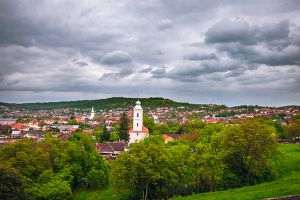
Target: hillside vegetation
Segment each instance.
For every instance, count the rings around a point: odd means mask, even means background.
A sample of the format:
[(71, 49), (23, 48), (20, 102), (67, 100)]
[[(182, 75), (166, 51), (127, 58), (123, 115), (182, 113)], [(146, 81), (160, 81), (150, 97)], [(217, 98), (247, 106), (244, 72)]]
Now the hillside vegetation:
[(281, 153), (279, 161), (276, 167), (281, 177), (274, 181), (260, 184), (252, 186), (248, 186), (240, 188), (232, 189), (224, 191), (212, 192), (205, 193), (182, 197), (173, 198), (173, 200), (259, 200), (265, 198), (276, 197), (290, 195), (295, 195), (300, 194), (300, 145), (296, 144), (282, 144), (279, 149)]
[[(53, 109), (70, 108), (85, 109), (89, 109), (93, 106), (97, 110), (103, 109), (124, 108), (128, 108), (133, 105), (134, 105), (137, 100), (137, 98), (113, 97), (111, 98), (95, 100), (88, 100), (68, 101), (54, 102), (34, 103), (12, 104), (2, 103), (4, 106), (19, 107), (32, 110), (46, 109), (44, 110)], [(220, 109), (226, 107), (223, 105), (201, 104), (192, 104), (188, 103), (178, 102), (168, 99), (156, 97), (152, 97), (150, 98), (139, 98), (143, 106), (147, 108), (164, 107), (183, 107), (193, 109), (197, 108), (201, 109), (214, 110)]]
[[(176, 197), (171, 199), (176, 200), (259, 200), (265, 198), (281, 196), (292, 195), (300, 194), (300, 145), (294, 144), (281, 144), (279, 147), (279, 160), (275, 161), (277, 170), (280, 173), (279, 178), (274, 181), (264, 183), (256, 185), (243, 187), (242, 188), (230, 189), (225, 191), (211, 192), (187, 196), (185, 197)], [(112, 189), (113, 188), (109, 188), (105, 190), (85, 190), (77, 191), (74, 196), (74, 200), (119, 200), (126, 199), (126, 194), (115, 193)]]

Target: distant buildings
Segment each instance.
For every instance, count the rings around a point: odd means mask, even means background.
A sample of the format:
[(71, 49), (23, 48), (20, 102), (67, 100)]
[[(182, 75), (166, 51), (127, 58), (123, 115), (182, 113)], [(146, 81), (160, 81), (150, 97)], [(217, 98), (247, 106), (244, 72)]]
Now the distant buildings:
[(8, 126), (12, 125), (16, 123), (16, 119), (6, 118), (2, 119), (0, 119), (0, 125), (8, 125)]

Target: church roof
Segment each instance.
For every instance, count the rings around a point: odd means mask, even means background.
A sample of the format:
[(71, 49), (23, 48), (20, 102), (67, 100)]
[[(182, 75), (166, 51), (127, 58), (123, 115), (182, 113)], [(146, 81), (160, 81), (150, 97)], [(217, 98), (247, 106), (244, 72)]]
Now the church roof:
[(116, 151), (124, 151), (127, 146), (127, 142), (123, 141), (118, 141), (120, 142), (114, 142), (98, 143), (96, 145), (96, 149), (101, 152), (106, 153), (112, 153)]
[(138, 100), (136, 103), (135, 107), (133, 108), (136, 109), (142, 109), (141, 104), (142, 103)]

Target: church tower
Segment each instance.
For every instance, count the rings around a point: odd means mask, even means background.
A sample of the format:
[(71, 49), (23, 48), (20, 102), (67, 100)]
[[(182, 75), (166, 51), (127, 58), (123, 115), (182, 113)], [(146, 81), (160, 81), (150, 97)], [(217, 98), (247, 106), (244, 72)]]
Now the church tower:
[(93, 106), (91, 112), (89, 119), (92, 120), (93, 120), (95, 116), (95, 112)]
[(148, 137), (149, 133), (148, 129), (147, 128), (143, 126), (143, 110), (141, 106), (141, 102), (138, 100), (136, 103), (135, 107), (133, 109), (133, 122), (132, 127), (129, 131), (129, 144), (134, 143), (141, 141), (147, 137)]
[(136, 104), (133, 110), (133, 131), (141, 132), (143, 129), (143, 110), (141, 106), (141, 102), (138, 100), (136, 103)]

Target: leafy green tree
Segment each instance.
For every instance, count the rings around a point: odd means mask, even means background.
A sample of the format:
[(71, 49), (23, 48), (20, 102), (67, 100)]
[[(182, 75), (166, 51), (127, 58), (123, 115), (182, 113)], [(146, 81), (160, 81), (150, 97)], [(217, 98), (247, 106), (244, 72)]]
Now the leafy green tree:
[(169, 155), (165, 148), (161, 147), (162, 141), (148, 142), (143, 143), (138, 143), (131, 145), (131, 148), (129, 152), (126, 152), (119, 156), (112, 166), (112, 173), (113, 181), (115, 188), (121, 192), (126, 192), (130, 191), (136, 198), (140, 198), (144, 200), (149, 198), (158, 199), (164, 192), (160, 189), (163, 189), (166, 185), (167, 180), (171, 173), (168, 163), (168, 157)]
[(57, 177), (52, 177), (49, 182), (43, 183), (36, 183), (31, 187), (27, 190), (32, 199), (37, 200), (71, 200), (72, 198), (72, 191), (69, 183), (68, 182)]
[(3, 200), (21, 200), (26, 199), (26, 197), (24, 191), (24, 185), (22, 181), (20, 176), (17, 174), (16, 170), (12, 168), (8, 169), (1, 167), (0, 170), (0, 199)]
[(116, 141), (120, 140), (119, 134), (119, 130), (118, 132), (117, 128), (113, 127), (113, 130), (111, 131), (109, 140), (112, 141)]
[(217, 188), (221, 183), (224, 171), (224, 166), (222, 160), (222, 155), (218, 149), (218, 147), (213, 143), (199, 143), (195, 146), (193, 155), (192, 156), (193, 161), (192, 164), (194, 171), (193, 175), (195, 176), (195, 190), (198, 192), (215, 191)]
[(144, 114), (143, 118), (143, 122), (146, 128), (147, 127), (148, 129), (150, 134), (152, 134), (154, 132), (155, 128), (155, 124), (153, 118), (145, 114)]
[(224, 153), (224, 161), (228, 171), (234, 174), (239, 182), (237, 185), (252, 184), (268, 179), (272, 177), (272, 172), (270, 162), (271, 158), (275, 155), (277, 146), (276, 141), (276, 135), (274, 129), (270, 128), (270, 126), (264, 124), (259, 121), (255, 120), (248, 120), (238, 125), (228, 126), (223, 130), (221, 134)]
[(156, 135), (161, 135), (163, 134), (170, 133), (170, 130), (167, 124), (159, 124), (158, 126), (157, 124), (153, 134)]
[(102, 132), (100, 136), (100, 140), (101, 142), (108, 141), (109, 141), (110, 137), (110, 133), (107, 128), (105, 124), (103, 127), (103, 128)]
[(287, 133), (287, 136), (290, 138), (295, 138), (300, 139), (300, 120), (294, 120), (291, 124), (287, 125), (286, 129)]
[(185, 133), (195, 133), (200, 134), (200, 129), (204, 128), (205, 127), (205, 123), (197, 119), (193, 119), (189, 120), (185, 125), (184, 123), (182, 130), (183, 128), (182, 132)]
[(127, 114), (128, 113), (123, 112), (121, 116), (119, 124), (120, 124), (119, 129), (119, 138), (122, 140), (128, 141), (129, 139), (128, 131), (129, 127), (129, 120)]
[[(12, 144), (5, 145), (0, 150), (0, 169), (14, 169), (18, 176), (11, 175), (12, 179), (17, 184), (13, 184), (18, 188), (9, 188), (10, 191), (17, 190), (20, 185), (17, 181), (16, 177), (20, 176), (24, 187), (25, 194), (34, 200), (47, 199), (72, 199), (72, 190), (79, 187), (92, 188), (104, 188), (108, 183), (108, 168), (106, 163), (96, 151), (94, 142), (90, 136), (77, 132), (68, 141), (64, 141), (58, 138), (55, 138), (50, 135), (46, 135), (45, 140), (38, 142), (31, 140), (22, 140)], [(7, 184), (5, 180), (0, 178), (0, 185)], [(4, 186), (0, 190), (7, 191)], [(6, 196), (10, 194), (3, 192)]]

